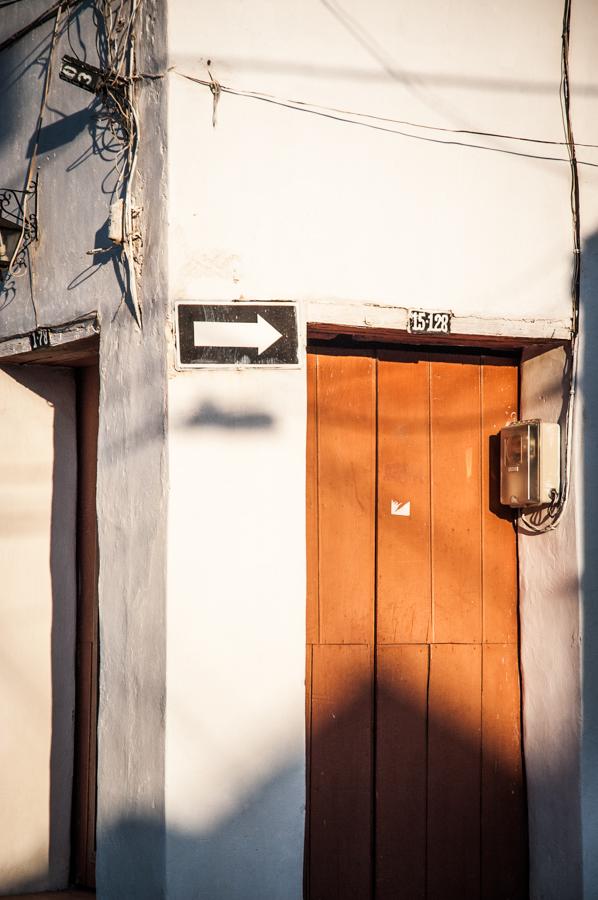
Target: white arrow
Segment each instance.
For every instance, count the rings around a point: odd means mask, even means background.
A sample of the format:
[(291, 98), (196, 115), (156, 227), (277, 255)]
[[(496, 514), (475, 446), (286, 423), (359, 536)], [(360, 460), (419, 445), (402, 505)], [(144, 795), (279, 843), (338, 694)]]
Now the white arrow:
[(259, 356), (283, 336), (280, 332), (258, 313), (256, 322), (228, 322), (194, 321), (194, 346), (199, 347), (248, 348), (257, 348)]

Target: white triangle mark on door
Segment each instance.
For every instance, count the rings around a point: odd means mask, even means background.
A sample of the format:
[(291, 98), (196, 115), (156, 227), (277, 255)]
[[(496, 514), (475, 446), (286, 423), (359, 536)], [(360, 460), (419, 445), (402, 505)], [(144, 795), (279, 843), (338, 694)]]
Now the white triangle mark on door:
[(409, 517), (411, 513), (411, 506), (410, 501), (402, 502), (393, 499), (391, 502), (391, 515)]

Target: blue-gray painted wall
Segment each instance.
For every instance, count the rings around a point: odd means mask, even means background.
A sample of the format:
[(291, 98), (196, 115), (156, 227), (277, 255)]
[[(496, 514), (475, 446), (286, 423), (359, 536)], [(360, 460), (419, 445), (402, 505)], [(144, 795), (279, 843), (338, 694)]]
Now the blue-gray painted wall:
[[(139, 286), (144, 328), (138, 328), (123, 288), (117, 250), (90, 257), (89, 250), (108, 246), (107, 225), (115, 178), (114, 144), (100, 99), (58, 78), (59, 59), (67, 53), (100, 65), (97, 19), (91, 2), (81, 2), (61, 25), (39, 145), (38, 242), (31, 247), (29, 270), (0, 294), (0, 340), (26, 334), (38, 327), (54, 327), (96, 312), (100, 328), (100, 363), (101, 383), (97, 501), (99, 537), (100, 679), (97, 878), (99, 896), (108, 900), (165, 897), (164, 794), (165, 639), (166, 353), (165, 325), (167, 290), (163, 228), (166, 191), (164, 170), (166, 107), (162, 79), (143, 79), (135, 87), (143, 130), (151, 139), (142, 144), (134, 202), (152, 213), (141, 218), (145, 261)], [(50, 20), (0, 54), (0, 187), (23, 189), (37, 123), (54, 20)], [(165, 62), (165, 4), (159, 0), (144, 0), (138, 35), (138, 67), (147, 74), (163, 72)], [(50, 7), (52, 0), (26, 0), (0, 10), (0, 42)], [(127, 826), (131, 821), (146, 823), (142, 830)]]

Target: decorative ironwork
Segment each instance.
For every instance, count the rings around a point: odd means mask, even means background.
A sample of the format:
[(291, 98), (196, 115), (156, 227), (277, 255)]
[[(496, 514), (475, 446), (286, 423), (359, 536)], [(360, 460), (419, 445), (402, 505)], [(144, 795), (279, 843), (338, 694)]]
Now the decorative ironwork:
[(10, 188), (0, 188), (0, 231), (3, 222), (6, 226), (20, 231), (20, 237), (17, 254), (13, 262), (10, 275), (19, 275), (27, 265), (29, 247), (38, 237), (37, 198), (38, 181), (36, 176), (27, 190), (18, 190)]

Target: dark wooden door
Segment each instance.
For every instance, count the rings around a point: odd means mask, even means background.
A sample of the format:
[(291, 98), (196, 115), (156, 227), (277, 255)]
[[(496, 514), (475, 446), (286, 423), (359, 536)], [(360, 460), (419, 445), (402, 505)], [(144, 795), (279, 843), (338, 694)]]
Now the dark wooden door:
[(77, 886), (93, 888), (95, 884), (96, 838), (98, 673), (98, 559), (96, 497), (98, 426), (100, 384), (97, 364), (77, 369), (78, 511), (77, 548), (78, 586), (76, 679), (75, 747), (74, 766), (72, 836), (72, 879)]
[(497, 502), (496, 434), (517, 409), (517, 365), (500, 358), (397, 352), (321, 351), (308, 354), (308, 534), (307, 685), (308, 779), (305, 894), (311, 900), (515, 898), (527, 897), (527, 832), (520, 722), (516, 543), (510, 515)]

